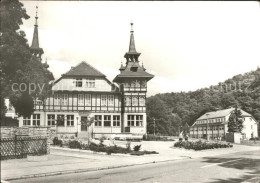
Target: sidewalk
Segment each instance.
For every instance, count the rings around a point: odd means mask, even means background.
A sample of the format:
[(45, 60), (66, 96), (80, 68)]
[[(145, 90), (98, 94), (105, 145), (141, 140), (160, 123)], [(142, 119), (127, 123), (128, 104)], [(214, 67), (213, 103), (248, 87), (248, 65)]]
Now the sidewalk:
[(56, 175), (91, 171), (95, 171), (105, 169), (117, 168), (137, 165), (170, 161), (174, 161), (184, 159), (196, 158), (208, 156), (214, 156), (218, 155), (244, 151), (260, 150), (260, 147), (254, 147), (248, 146), (236, 145), (232, 148), (226, 149), (216, 149), (201, 151), (192, 151), (174, 148), (170, 148), (173, 144), (173, 142), (148, 142), (140, 142), (132, 143), (132, 145), (138, 144), (142, 143), (142, 150), (154, 150), (159, 152), (161, 154), (148, 155), (142, 156), (120, 155), (116, 154), (108, 155), (100, 153), (93, 153), (89, 151), (69, 149), (59, 148), (51, 148), (51, 153), (48, 161), (40, 162), (30, 162), (26, 159), (19, 159), (13, 160), (1, 161), (1, 168), (2, 180), (10, 180), (35, 177)]

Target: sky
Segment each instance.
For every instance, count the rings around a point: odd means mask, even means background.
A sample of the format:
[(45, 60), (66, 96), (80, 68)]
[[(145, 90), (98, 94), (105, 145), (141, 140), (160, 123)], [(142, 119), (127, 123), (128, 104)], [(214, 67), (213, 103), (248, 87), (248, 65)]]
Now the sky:
[(35, 6), (38, 5), (38, 17), (40, 47), (44, 48), (43, 62), (46, 57), (56, 80), (72, 67), (84, 60), (105, 74), (111, 82), (118, 73), (121, 62), (125, 63), (124, 55), (128, 50), (130, 38), (130, 21), (134, 23), (134, 31), (136, 50), (141, 53), (139, 59), (144, 65), (148, 72), (156, 76), (148, 84), (148, 96), (154, 95), (158, 93), (187, 91), (191, 91), (217, 84), (236, 75), (255, 70), (260, 64), (260, 2), (249, 1), (226, 2), (222, 1), (217, 2), (165, 1), (92, 1), (65, 1), (61, 2), (49, 1), (27, 1), (23, 3), (30, 17), (20, 28), (25, 31), (28, 42), (31, 46), (35, 18)]

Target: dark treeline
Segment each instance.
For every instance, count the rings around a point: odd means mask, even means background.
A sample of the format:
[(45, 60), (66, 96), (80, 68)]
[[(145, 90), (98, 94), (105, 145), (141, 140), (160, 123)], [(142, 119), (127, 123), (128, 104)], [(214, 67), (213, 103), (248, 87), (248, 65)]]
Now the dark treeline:
[(232, 78), (220, 83), (216, 86), (212, 86), (208, 88), (205, 88), (190, 92), (177, 92), (158, 94), (147, 99), (147, 113), (148, 133), (154, 133), (154, 125), (153, 118), (155, 118), (155, 132), (164, 135), (177, 135), (180, 126), (191, 125), (203, 114), (207, 112), (238, 106), (245, 111), (253, 115), (256, 120), (260, 122), (260, 68), (256, 70), (242, 75), (237, 75)]

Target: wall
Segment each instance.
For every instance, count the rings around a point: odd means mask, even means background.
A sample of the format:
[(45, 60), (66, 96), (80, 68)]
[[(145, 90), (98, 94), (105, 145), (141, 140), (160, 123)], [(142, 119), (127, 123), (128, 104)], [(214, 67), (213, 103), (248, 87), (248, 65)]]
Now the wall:
[(52, 90), (56, 91), (59, 90), (79, 91), (111, 91), (112, 87), (108, 82), (108, 81), (103, 78), (95, 78), (95, 88), (87, 88), (85, 84), (86, 84), (86, 80), (87, 79), (83, 78), (82, 83), (83, 84), (82, 87), (75, 87), (75, 84), (73, 83), (74, 79), (72, 78), (62, 78), (60, 81), (53, 86)]

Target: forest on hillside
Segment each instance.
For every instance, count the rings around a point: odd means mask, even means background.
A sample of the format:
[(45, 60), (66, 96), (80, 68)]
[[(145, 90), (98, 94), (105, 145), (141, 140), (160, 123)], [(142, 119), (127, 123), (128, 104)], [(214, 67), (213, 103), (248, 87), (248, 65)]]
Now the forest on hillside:
[(168, 135), (177, 135), (180, 126), (185, 126), (185, 124), (191, 125), (203, 114), (207, 112), (238, 106), (243, 110), (253, 115), (256, 120), (260, 122), (260, 68), (257, 68), (257, 70), (242, 74), (237, 75), (232, 78), (218, 84), (218, 85), (200, 89), (188, 92), (176, 92), (160, 94), (147, 98), (147, 129), (150, 134), (154, 133), (154, 123), (153, 119), (155, 119), (155, 132), (159, 134)]

